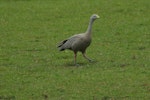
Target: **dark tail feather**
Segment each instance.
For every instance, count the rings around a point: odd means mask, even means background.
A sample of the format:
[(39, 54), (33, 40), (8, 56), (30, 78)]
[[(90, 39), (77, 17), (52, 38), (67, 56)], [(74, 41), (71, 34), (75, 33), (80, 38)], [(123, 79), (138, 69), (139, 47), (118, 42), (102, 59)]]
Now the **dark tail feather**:
[(59, 51), (64, 51), (66, 49), (59, 48)]
[(60, 42), (57, 47), (59, 50), (60, 51), (64, 51), (66, 49), (62, 48), (62, 45), (68, 40), (63, 40), (65, 41)]

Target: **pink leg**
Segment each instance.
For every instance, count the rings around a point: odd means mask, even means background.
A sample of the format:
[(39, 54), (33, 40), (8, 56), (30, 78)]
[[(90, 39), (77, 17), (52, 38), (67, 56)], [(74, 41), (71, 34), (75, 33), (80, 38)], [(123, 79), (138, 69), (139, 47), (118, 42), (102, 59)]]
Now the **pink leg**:
[(74, 63), (76, 66), (76, 62), (77, 52), (74, 52)]
[(86, 53), (82, 53), (83, 57), (89, 61), (89, 62), (93, 61), (84, 54)]

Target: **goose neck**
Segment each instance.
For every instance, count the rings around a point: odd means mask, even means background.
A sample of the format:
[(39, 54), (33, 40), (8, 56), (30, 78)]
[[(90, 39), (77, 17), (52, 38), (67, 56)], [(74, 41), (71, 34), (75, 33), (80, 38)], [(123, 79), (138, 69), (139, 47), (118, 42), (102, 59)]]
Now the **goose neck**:
[(92, 30), (92, 25), (94, 21), (95, 20), (90, 19), (88, 27), (86, 32), (87, 34), (91, 34)]

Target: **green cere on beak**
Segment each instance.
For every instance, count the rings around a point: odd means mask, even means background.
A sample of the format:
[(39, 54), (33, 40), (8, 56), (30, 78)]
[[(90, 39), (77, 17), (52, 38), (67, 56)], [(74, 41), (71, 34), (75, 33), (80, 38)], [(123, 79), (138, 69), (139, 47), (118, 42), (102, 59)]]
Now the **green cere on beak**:
[(97, 18), (101, 18), (97, 15), (96, 16)]

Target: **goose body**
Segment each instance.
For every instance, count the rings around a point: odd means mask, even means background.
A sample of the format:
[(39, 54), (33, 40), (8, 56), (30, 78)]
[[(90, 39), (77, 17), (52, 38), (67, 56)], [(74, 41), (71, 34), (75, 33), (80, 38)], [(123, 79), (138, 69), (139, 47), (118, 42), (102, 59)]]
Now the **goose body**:
[(86, 32), (85, 33), (77, 34), (72, 36), (67, 39), (66, 39), (59, 43), (58, 47), (59, 51), (63, 51), (67, 49), (72, 50), (74, 53), (74, 62), (76, 65), (76, 58), (78, 50), (80, 53), (81, 51), (84, 57), (85, 58), (90, 61), (91, 61), (85, 54), (87, 48), (90, 44), (92, 39), (91, 34), (92, 36), (92, 25), (95, 19), (96, 20), (98, 17), (99, 19), (99, 16), (95, 14), (94, 14), (90, 17), (90, 21)]
[(78, 34), (71, 37), (67, 39), (62, 41), (59, 45), (58, 47), (60, 51), (62, 51), (66, 49), (69, 49), (75, 52), (81, 51), (79, 52), (85, 52), (86, 48), (90, 45), (91, 41), (91, 37), (86, 37), (85, 35), (87, 34), (81, 33), (83, 34)]

